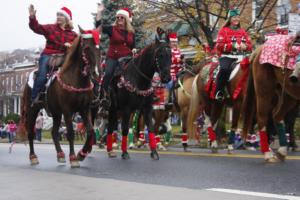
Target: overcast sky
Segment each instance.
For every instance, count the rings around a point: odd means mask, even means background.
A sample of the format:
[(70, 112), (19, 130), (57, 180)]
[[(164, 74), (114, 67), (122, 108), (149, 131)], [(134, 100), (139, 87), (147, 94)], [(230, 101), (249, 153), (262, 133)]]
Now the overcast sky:
[(93, 28), (93, 18), (90, 12), (95, 12), (97, 8), (97, 2), (100, 2), (100, 0), (0, 0), (1, 4), (0, 9), (0, 51), (12, 50), (19, 48), (34, 48), (44, 46), (45, 42), (45, 38), (43, 36), (35, 34), (29, 29), (28, 24), (29, 19), (28, 18), (28, 6), (32, 3), (37, 11), (37, 18), (40, 24), (45, 24), (54, 23), (56, 18), (56, 13), (61, 7), (65, 6), (69, 8), (72, 12), (73, 16), (73, 21), (76, 28), (75, 31), (78, 32), (77, 28), (77, 24), (79, 24), (85, 29), (89, 29)]

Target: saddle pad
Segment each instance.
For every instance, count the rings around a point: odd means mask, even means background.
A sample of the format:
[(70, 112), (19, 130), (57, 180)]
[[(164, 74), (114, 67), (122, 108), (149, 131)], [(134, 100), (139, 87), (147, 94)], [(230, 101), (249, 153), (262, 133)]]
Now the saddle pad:
[[(278, 67), (282, 67), (284, 66), (288, 68), (289, 69), (294, 70), (296, 62), (296, 57), (300, 52), (300, 46), (293, 46), (289, 49), (288, 45), (295, 37), (296, 36), (288, 35), (276, 35), (269, 37), (269, 38), (265, 43), (263, 46), (261, 54), (259, 60), (260, 64), (264, 64), (268, 63)], [(288, 59), (286, 64), (285, 65), (284, 58), (284, 53), (288, 53)]]
[(35, 74), (35, 72), (39, 69), (35, 69), (31, 72), (30, 72), (27, 82), (28, 86), (32, 89), (34, 84)]

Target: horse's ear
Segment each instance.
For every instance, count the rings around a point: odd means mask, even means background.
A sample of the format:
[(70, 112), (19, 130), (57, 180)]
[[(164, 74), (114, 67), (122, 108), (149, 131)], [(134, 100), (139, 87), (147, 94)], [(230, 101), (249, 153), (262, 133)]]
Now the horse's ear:
[(84, 32), (84, 30), (80, 27), (82, 26), (78, 25), (79, 31), (82, 35)]

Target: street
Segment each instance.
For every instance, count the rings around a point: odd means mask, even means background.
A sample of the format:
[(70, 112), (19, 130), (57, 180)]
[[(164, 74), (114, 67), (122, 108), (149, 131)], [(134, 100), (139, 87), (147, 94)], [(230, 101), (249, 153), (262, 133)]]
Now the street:
[[(109, 159), (104, 151), (95, 147), (93, 151), (81, 165), (80, 169), (71, 169), (68, 163), (59, 165), (56, 161), (56, 154), (53, 145), (43, 144), (35, 145), (40, 164), (36, 166), (30, 166), (28, 158), (28, 147), (23, 144), (18, 144), (14, 146), (12, 153), (8, 153), (9, 144), (0, 144), (0, 178), (0, 199), (80, 199), (84, 198), (93, 199), (180, 199), (188, 198), (193, 199), (292, 199), (300, 199), (300, 186), (299, 175), (300, 153), (291, 153), (286, 162), (277, 164), (265, 164), (259, 152), (237, 151), (232, 157), (221, 150), (219, 154), (213, 155), (206, 149), (193, 149), (193, 153), (184, 153), (178, 148), (172, 148), (165, 152), (161, 152), (159, 161), (151, 160), (148, 152), (142, 151), (130, 151), (131, 159), (127, 161), (121, 160), (119, 152), (118, 158)], [(68, 153), (68, 146), (63, 146), (64, 152)], [(75, 150), (80, 150), (78, 145)]]

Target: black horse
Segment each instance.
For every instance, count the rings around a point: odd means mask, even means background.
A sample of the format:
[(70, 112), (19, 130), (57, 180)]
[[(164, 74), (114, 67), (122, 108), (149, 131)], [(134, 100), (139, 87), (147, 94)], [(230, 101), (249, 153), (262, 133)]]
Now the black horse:
[[(129, 127), (129, 121), (132, 113), (138, 110), (144, 113), (144, 117), (149, 133), (149, 140), (151, 152), (151, 158), (157, 160), (160, 158), (156, 150), (156, 146), (154, 128), (152, 121), (152, 116), (153, 90), (151, 83), (154, 73), (158, 72), (163, 83), (167, 83), (171, 79), (170, 75), (171, 57), (171, 50), (167, 41), (158, 39), (158, 37), (155, 42), (147, 46), (143, 50), (124, 66), (123, 72), (120, 78), (113, 80), (112, 89), (110, 93), (110, 96), (112, 100), (109, 108), (108, 121), (107, 149), (109, 157), (116, 157), (116, 153), (112, 150), (112, 133), (116, 125), (118, 117), (121, 117), (122, 123), (121, 125), (122, 129), (122, 159), (130, 159), (129, 155), (127, 151), (127, 138)], [(159, 38), (161, 38), (160, 34)]]

